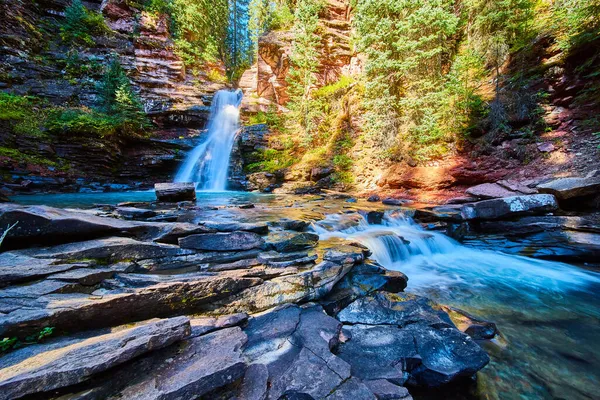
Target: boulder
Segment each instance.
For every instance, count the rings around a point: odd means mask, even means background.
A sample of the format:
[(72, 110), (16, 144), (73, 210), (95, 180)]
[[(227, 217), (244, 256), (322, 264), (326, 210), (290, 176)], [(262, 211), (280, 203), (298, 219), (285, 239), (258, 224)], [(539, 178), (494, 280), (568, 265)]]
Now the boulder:
[(367, 198), (368, 203), (369, 202), (377, 202), (381, 201), (381, 199), (379, 195), (372, 195)]
[(558, 209), (558, 205), (554, 196), (549, 194), (535, 194), (537, 195), (504, 197), (499, 199), (492, 199), (463, 205), (461, 209), (461, 214), (464, 219), (471, 220), (480, 219), (484, 220), (489, 219), (494, 219), (511, 218), (516, 216), (536, 214), (543, 214), (554, 211)]
[(581, 178), (582, 177), (561, 178), (536, 185), (540, 193), (548, 193), (554, 195), (560, 201), (561, 201), (592, 195), (600, 195), (600, 176), (594, 176), (594, 173), (590, 173), (587, 177)]
[(407, 384), (435, 387), (472, 375), (485, 366), (489, 361), (487, 354), (468, 336), (456, 329), (446, 314), (440, 311), (439, 307), (426, 299), (410, 295), (382, 293), (357, 300), (337, 315), (340, 321), (351, 324), (343, 326), (344, 335), (350, 339), (339, 345), (338, 356), (350, 364), (352, 375), (364, 380), (373, 380), (386, 379), (398, 384)]
[(154, 186), (157, 199), (163, 202), (169, 202), (192, 201), (196, 200), (195, 183), (158, 183)]
[(8, 234), (2, 246), (12, 248), (30, 247), (35, 244), (53, 244), (66, 243), (114, 235), (124, 235), (137, 236), (141, 239), (175, 243), (177, 238), (192, 233), (206, 232), (208, 228), (186, 223), (171, 223), (127, 221), (120, 219), (96, 216), (88, 212), (67, 210), (45, 206), (23, 206), (15, 204), (0, 205), (0, 227), (18, 223)]
[(342, 310), (337, 316), (340, 321), (346, 324), (393, 325), (402, 328), (417, 323), (424, 323), (432, 325), (442, 325), (453, 326), (450, 317), (438, 307), (434, 308), (431, 301), (426, 298), (404, 293), (393, 293), (381, 292), (374, 295), (358, 299)]
[(83, 382), (93, 375), (107, 370), (148, 352), (164, 347), (181, 340), (190, 334), (190, 326), (188, 318), (184, 317), (153, 321), (98, 336), (65, 337), (45, 344), (39, 344), (20, 349), (3, 357), (3, 366), (0, 370), (0, 399), (15, 399), (29, 394), (45, 392)]
[(259, 248), (264, 244), (264, 240), (257, 234), (252, 232), (236, 231), (237, 232), (208, 234), (202, 234), (192, 235), (179, 239), (179, 244), (182, 248), (211, 251), (238, 251), (249, 250)]
[(301, 233), (283, 232), (270, 234), (267, 240), (267, 244), (278, 252), (295, 252), (316, 246), (319, 240), (319, 236), (315, 234), (305, 232)]
[(283, 218), (273, 224), (280, 227), (285, 230), (297, 231), (298, 232), (303, 232), (310, 224), (309, 222), (302, 220), (298, 220), (286, 218)]

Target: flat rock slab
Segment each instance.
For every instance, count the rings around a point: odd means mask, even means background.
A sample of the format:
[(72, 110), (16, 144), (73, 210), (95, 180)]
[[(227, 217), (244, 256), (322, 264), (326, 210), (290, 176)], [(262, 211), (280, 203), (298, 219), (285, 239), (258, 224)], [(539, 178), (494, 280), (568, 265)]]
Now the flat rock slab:
[(150, 242), (144, 242), (128, 238), (116, 237), (110, 238), (71, 243), (47, 248), (37, 248), (26, 250), (22, 250), (17, 253), (38, 258), (46, 258), (68, 260), (101, 260), (109, 262), (117, 262), (123, 260), (138, 260), (191, 255), (196, 252), (188, 249), (183, 249), (177, 246)]
[(227, 222), (213, 221), (200, 221), (198, 224), (212, 230), (219, 232), (226, 232), (243, 231), (252, 232), (260, 234), (264, 234), (268, 233), (269, 229), (268, 225), (263, 222), (250, 223), (234, 222), (225, 221)]
[(474, 203), (462, 205), (461, 213), (464, 218), (468, 220), (481, 219), (496, 219), (509, 218), (517, 216), (537, 214), (543, 214), (554, 211), (558, 209), (558, 205), (554, 196), (549, 194), (538, 194), (534, 195), (506, 197), (499, 199), (486, 200)]
[(482, 199), (488, 199), (508, 197), (514, 196), (519, 194), (518, 192), (508, 189), (505, 187), (496, 183), (485, 183), (470, 188), (465, 191), (467, 195)]
[(270, 234), (267, 240), (267, 244), (275, 250), (279, 252), (295, 252), (314, 247), (318, 244), (319, 236), (315, 234), (306, 232), (302, 233), (290, 232), (281, 232)]
[(226, 233), (202, 234), (192, 235), (179, 239), (179, 244), (181, 248), (208, 251), (241, 251), (259, 248), (264, 244), (264, 239), (257, 234), (252, 232), (236, 231), (237, 232)]
[(262, 279), (231, 276), (195, 276), (186, 281), (184, 280), (159, 283), (138, 289), (131, 289), (126, 292), (120, 291), (89, 295), (80, 293), (66, 294), (51, 294), (42, 296), (22, 307), (0, 317), (0, 335), (24, 337), (39, 331), (48, 326), (55, 327), (58, 332), (67, 331), (71, 332), (117, 325), (146, 319), (180, 314), (184, 312), (192, 312), (212, 308), (212, 304), (220, 299), (242, 291), (247, 288), (261, 283)]
[(62, 260), (49, 258), (47, 259), (39, 259), (15, 252), (0, 253), (0, 287), (12, 283), (25, 281), (43, 277), (52, 274), (66, 271), (80, 267), (87, 267), (89, 263), (66, 263)]
[(109, 399), (146, 399), (175, 400), (200, 398), (204, 395), (241, 378), (246, 370), (246, 365), (241, 355), (241, 349), (247, 340), (246, 336), (239, 327), (225, 329), (190, 339), (182, 343), (181, 348), (175, 357), (168, 362), (162, 364), (138, 381), (130, 382), (130, 386)]
[(195, 201), (196, 199), (195, 183), (158, 183), (154, 185), (156, 197), (159, 201), (166, 202)]
[(0, 226), (17, 224), (8, 234), (2, 246), (13, 248), (27, 247), (36, 244), (55, 244), (66, 243), (108, 236), (125, 234), (145, 240), (152, 240), (168, 243), (176, 243), (177, 238), (190, 234), (211, 231), (206, 227), (185, 223), (174, 223), (130, 221), (109, 217), (101, 217), (88, 212), (67, 210), (45, 206), (23, 206), (15, 204), (0, 204)]
[(583, 178), (571, 177), (573, 178), (563, 178), (557, 179), (537, 185), (537, 189), (542, 193), (548, 193), (554, 195), (561, 201), (595, 194), (600, 195), (600, 176), (594, 176), (590, 174), (591, 176)]
[(76, 384), (84, 381), (93, 375), (123, 363), (147, 352), (164, 347), (183, 339), (191, 333), (188, 317), (179, 317), (169, 319), (148, 322), (135, 327), (84, 339), (64, 338), (45, 344), (39, 344), (20, 349), (3, 357), (2, 362), (3, 367), (0, 371), (0, 399), (15, 399), (33, 393), (40, 393)]

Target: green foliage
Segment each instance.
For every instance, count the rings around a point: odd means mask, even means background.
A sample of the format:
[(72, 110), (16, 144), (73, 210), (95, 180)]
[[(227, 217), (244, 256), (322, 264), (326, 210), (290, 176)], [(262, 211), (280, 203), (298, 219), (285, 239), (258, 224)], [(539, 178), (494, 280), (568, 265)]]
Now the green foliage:
[(45, 339), (53, 334), (55, 329), (54, 327), (45, 327), (40, 331), (36, 334), (27, 337), (22, 341), (15, 337), (9, 338), (3, 338), (0, 342), (0, 354), (28, 345), (39, 343), (44, 341)]
[(14, 132), (20, 135), (33, 136), (39, 136), (43, 135), (42, 126), (45, 113), (42, 107), (39, 106), (39, 99), (32, 96), (21, 96), (0, 92), (0, 120), (5, 120), (13, 122), (12, 128)]
[(46, 125), (51, 133), (57, 134), (80, 135), (89, 135), (103, 137), (115, 134), (119, 127), (119, 120), (106, 114), (90, 110), (80, 109), (67, 109), (65, 110), (55, 110), (50, 115)]
[(313, 115), (310, 115), (315, 111), (310, 104), (310, 92), (316, 80), (315, 76), (319, 62), (319, 55), (317, 47), (320, 41), (320, 37), (317, 32), (318, 26), (318, 16), (324, 5), (321, 0), (299, 0), (296, 5), (295, 14), (296, 23), (293, 30), (294, 36), (290, 58), (290, 69), (287, 79), (289, 86), (288, 90), (290, 97), (289, 108), (295, 113), (295, 118), (305, 132), (305, 136), (308, 140), (314, 133)]
[(453, 2), (448, 0), (420, 1), (404, 0), (366, 0), (358, 3), (356, 23), (359, 48), (367, 54), (368, 60), (365, 67), (366, 107), (366, 131), (382, 144), (383, 149), (404, 144), (409, 152), (414, 152), (417, 146), (425, 146), (436, 143), (445, 136), (439, 126), (441, 117), (435, 114), (443, 101), (444, 73), (449, 59), (455, 46), (453, 39), (459, 27), (459, 19), (454, 12)]
[(555, 30), (559, 47), (566, 51), (570, 51), (584, 44), (593, 42), (600, 39), (600, 0), (557, 0), (552, 3), (552, 17), (550, 20)]
[(67, 52), (67, 56), (65, 62), (65, 70), (67, 78), (80, 78), (88, 76), (93, 76), (101, 74), (103, 68), (101, 63), (94, 58), (84, 59), (77, 50), (73, 49)]
[[(114, 56), (110, 62), (105, 72), (104, 77), (99, 86), (100, 107), (100, 111), (109, 115), (111, 120), (115, 121), (120, 130), (125, 133), (135, 133), (145, 130), (149, 124), (144, 112), (143, 107), (138, 95), (133, 89), (128, 78), (119, 61), (118, 57)], [(100, 125), (98, 128), (106, 128), (109, 124), (102, 118), (95, 118), (98, 116), (91, 114), (90, 119), (97, 120)], [(74, 118), (69, 118), (75, 121), (80, 121), (75, 124), (79, 127), (79, 122), (86, 122), (81, 120), (81, 115)], [(87, 115), (84, 119), (89, 119)]]
[(254, 153), (252, 156), (260, 160), (247, 166), (248, 171), (251, 172), (263, 171), (272, 173), (284, 168), (287, 168), (297, 162), (291, 155), (290, 150), (265, 149), (267, 150), (260, 150)]
[(96, 12), (90, 11), (82, 4), (81, 0), (72, 0), (71, 4), (65, 9), (65, 18), (61, 28), (61, 39), (67, 42), (79, 44), (84, 44), (90, 46), (94, 45), (94, 41), (91, 35), (102, 35), (110, 32), (104, 21), (102, 14)]

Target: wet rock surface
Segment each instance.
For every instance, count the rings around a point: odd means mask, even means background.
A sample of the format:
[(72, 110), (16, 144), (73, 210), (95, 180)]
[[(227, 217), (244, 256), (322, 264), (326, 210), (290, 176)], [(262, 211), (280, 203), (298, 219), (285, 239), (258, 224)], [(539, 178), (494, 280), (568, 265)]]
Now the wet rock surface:
[[(106, 398), (174, 399), (202, 397), (209, 398), (269, 399), (291, 398), (336, 399), (412, 398), (404, 385), (438, 386), (472, 374), (485, 365), (488, 357), (467, 335), (458, 330), (440, 307), (425, 299), (402, 294), (408, 277), (368, 261), (369, 249), (348, 241), (320, 243), (319, 236), (308, 231), (305, 219), (286, 219), (274, 224), (271, 233), (266, 223), (188, 218), (192, 208), (159, 210), (139, 204), (123, 204), (119, 208), (105, 207), (100, 211), (89, 212), (8, 205), (3, 215), (23, 218), (23, 226), (14, 239), (38, 238), (42, 246), (33, 241), (1, 254), (0, 335), (22, 340), (51, 326), (54, 339), (13, 351), (2, 358), (7, 366), (0, 371), (0, 384), (4, 398), (19, 398), (30, 395), (47, 399)], [(171, 214), (198, 222), (147, 222), (151, 215), (144, 210)], [(390, 353), (373, 348), (372, 336), (394, 344)], [(88, 231), (88, 240), (75, 241), (77, 228)], [(127, 213), (147, 221), (122, 220)], [(350, 214), (345, 220), (359, 222), (358, 214)]]
[(193, 183), (158, 183), (154, 185), (156, 195), (158, 200), (167, 202), (192, 201), (196, 199), (195, 184)]

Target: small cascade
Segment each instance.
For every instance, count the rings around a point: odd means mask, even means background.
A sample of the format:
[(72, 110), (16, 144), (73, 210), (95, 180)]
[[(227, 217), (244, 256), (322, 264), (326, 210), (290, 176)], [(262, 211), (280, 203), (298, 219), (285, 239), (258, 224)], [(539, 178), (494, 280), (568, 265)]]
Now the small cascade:
[(409, 288), (414, 289), (419, 288), (446, 287), (463, 283), (471, 285), (525, 287), (541, 290), (561, 291), (576, 286), (583, 286), (600, 283), (600, 274), (575, 268), (570, 265), (505, 254), (495, 251), (487, 251), (469, 248), (438, 232), (427, 231), (404, 214), (395, 211), (386, 213), (380, 224), (368, 224), (367, 220), (359, 214), (345, 215), (328, 215), (324, 220), (313, 224), (313, 230), (323, 239), (338, 237), (356, 241), (368, 247), (372, 253), (372, 258), (388, 269), (401, 271), (410, 277)]
[(242, 93), (239, 89), (235, 91), (223, 90), (216, 92), (212, 102), (208, 125), (208, 134), (207, 139), (194, 148), (180, 168), (175, 178), (175, 182), (195, 182), (197, 190), (212, 191), (226, 191), (230, 156), (239, 126), (239, 108), (242, 98)]

